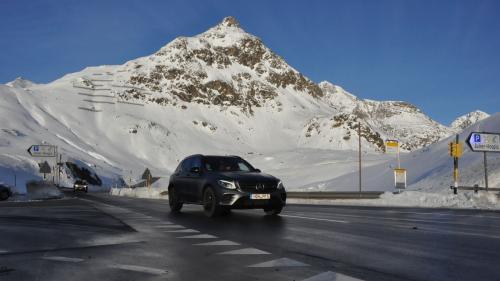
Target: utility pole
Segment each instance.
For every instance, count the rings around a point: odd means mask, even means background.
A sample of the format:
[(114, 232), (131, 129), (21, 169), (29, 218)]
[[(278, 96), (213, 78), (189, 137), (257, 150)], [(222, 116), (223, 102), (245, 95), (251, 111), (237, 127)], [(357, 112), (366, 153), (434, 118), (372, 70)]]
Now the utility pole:
[(485, 186), (487, 192), (488, 190), (488, 180), (487, 163), (487, 154), (486, 152), (482, 152), (484, 153), (484, 170)]
[(361, 122), (358, 122), (358, 148), (359, 172), (359, 197), (361, 197), (362, 183), (362, 170), (361, 159), (362, 155), (361, 150)]
[[(454, 161), (454, 170), (453, 175), (454, 181), (454, 185), (455, 191), (458, 187), (459, 174), (458, 167), (458, 158), (456, 155), (453, 157)], [(457, 147), (458, 147), (459, 141), (459, 136), (457, 133), (456, 137), (456, 141), (455, 142)]]

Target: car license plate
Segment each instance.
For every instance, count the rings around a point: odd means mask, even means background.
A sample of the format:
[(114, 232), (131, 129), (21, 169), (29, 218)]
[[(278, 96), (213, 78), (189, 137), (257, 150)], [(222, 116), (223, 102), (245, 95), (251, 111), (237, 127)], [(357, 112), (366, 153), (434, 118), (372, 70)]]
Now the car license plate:
[(251, 194), (250, 198), (254, 200), (257, 200), (270, 199), (270, 194)]

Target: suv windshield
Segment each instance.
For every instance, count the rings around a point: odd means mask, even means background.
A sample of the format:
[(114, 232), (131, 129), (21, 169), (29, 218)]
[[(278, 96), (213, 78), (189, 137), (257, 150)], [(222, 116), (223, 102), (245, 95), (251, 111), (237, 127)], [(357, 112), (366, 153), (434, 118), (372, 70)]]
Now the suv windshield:
[(204, 162), (204, 166), (207, 171), (228, 172), (236, 172), (234, 171), (243, 172), (248, 172), (256, 170), (249, 163), (244, 160), (240, 158), (232, 157), (217, 157), (211, 156), (213, 157), (205, 157)]

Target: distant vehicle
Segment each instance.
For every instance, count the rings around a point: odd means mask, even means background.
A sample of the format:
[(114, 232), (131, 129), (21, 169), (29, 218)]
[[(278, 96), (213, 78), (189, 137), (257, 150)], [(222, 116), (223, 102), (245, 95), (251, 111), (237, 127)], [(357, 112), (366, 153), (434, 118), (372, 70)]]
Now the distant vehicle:
[(180, 163), (170, 179), (168, 191), (170, 210), (175, 213), (180, 211), (184, 203), (202, 205), (207, 216), (211, 217), (229, 213), (231, 209), (263, 209), (267, 215), (278, 215), (286, 204), (286, 192), (282, 182), (273, 176), (262, 173), (239, 156), (214, 156), (194, 155), (186, 158)]
[(88, 191), (88, 185), (86, 181), (82, 180), (76, 180), (73, 186), (73, 191), (75, 192), (81, 190), (85, 192), (86, 194)]
[(0, 201), (7, 200), (12, 194), (11, 190), (7, 185), (1, 184), (0, 185)]

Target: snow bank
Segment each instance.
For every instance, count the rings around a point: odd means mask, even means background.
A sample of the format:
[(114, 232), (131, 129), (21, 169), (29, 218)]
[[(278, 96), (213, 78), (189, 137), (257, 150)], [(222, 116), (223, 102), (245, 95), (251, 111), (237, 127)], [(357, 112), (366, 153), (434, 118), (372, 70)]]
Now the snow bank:
[(168, 188), (154, 187), (149, 188), (145, 187), (138, 187), (136, 188), (111, 188), (110, 195), (117, 196), (132, 197), (137, 198), (160, 199), (168, 199)]
[(472, 209), (493, 209), (500, 210), (500, 200), (497, 193), (481, 191), (475, 195), (472, 191), (461, 191), (455, 196), (450, 189), (450, 193), (440, 193), (417, 191), (408, 191), (398, 194), (387, 192), (381, 195), (380, 199), (340, 199), (336, 200), (312, 199), (291, 199), (287, 200), (288, 203), (305, 204), (345, 205), (372, 206), (410, 207), (435, 208), (449, 208)]
[(58, 199), (64, 197), (62, 193), (54, 184), (46, 182), (40, 181), (31, 181), (26, 184), (27, 195), (27, 199), (30, 200), (54, 199)]

